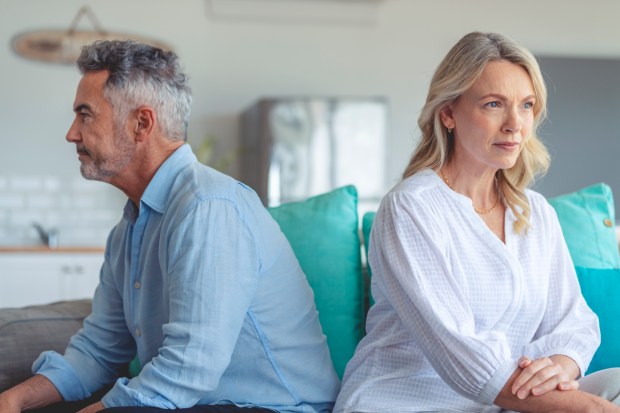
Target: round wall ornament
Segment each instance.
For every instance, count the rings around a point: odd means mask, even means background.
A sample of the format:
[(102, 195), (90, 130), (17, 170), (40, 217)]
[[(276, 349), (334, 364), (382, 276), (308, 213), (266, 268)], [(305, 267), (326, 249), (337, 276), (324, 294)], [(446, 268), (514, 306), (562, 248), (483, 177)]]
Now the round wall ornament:
[[(90, 44), (97, 40), (134, 40), (141, 43), (146, 43), (170, 51), (171, 47), (160, 41), (137, 35), (106, 31), (102, 29), (94, 14), (88, 7), (84, 6), (78, 12), (68, 30), (54, 29), (27, 31), (14, 36), (11, 42), (13, 50), (19, 55), (24, 58), (52, 63), (69, 64), (74, 64), (79, 56), (83, 46)], [(80, 19), (85, 14), (94, 26), (94, 30), (78, 30), (77, 26)]]

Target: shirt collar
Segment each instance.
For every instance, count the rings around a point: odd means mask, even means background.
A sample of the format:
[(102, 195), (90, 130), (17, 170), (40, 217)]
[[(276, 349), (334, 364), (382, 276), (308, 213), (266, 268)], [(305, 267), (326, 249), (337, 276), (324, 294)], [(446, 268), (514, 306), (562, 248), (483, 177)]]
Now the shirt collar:
[[(196, 157), (193, 153), (189, 144), (185, 143), (169, 156), (161, 165), (149, 183), (142, 196), (140, 202), (145, 204), (152, 209), (163, 214), (174, 181), (181, 170), (190, 164), (197, 161)], [(139, 213), (136, 207), (129, 199), (124, 210), (124, 216), (131, 222), (135, 222)]]
[(163, 213), (173, 184), (180, 171), (197, 160), (191, 149), (190, 145), (186, 143), (180, 147), (168, 157), (160, 167), (148, 185), (140, 200), (158, 213)]

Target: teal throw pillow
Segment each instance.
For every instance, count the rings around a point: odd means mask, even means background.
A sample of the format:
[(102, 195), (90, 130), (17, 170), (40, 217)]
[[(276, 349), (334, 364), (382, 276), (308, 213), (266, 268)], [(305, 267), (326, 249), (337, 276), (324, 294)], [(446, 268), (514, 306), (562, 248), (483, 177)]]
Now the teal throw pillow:
[(575, 266), (594, 268), (620, 268), (620, 256), (615, 231), (615, 215), (613, 198), (611, 189), (607, 184), (599, 183), (572, 193), (549, 199), (550, 204), (556, 209), (564, 237), (566, 241)]
[(370, 234), (373, 222), (376, 216), (376, 212), (368, 212), (363, 216), (362, 225), (362, 232), (364, 241), (364, 245), (366, 253), (366, 258), (367, 260)]
[(576, 267), (577, 274), (583, 295), (590, 308), (596, 313), (599, 318), (601, 333), (601, 345), (595, 354), (588, 370), (587, 374), (600, 370), (613, 367), (620, 367), (620, 322), (620, 301), (618, 297), (620, 290), (620, 269), (605, 269)]
[(138, 376), (142, 368), (138, 357), (137, 354), (136, 354), (129, 364), (128, 369), (128, 377), (131, 378)]
[(364, 242), (367, 266), (366, 267), (368, 279), (367, 280), (367, 286), (366, 290), (368, 295), (368, 308), (374, 304), (374, 300), (371, 293), (370, 286), (370, 280), (372, 276), (372, 273), (370, 265), (368, 261), (369, 243), (371, 229), (377, 212), (368, 212), (363, 216), (362, 223), (362, 231)]
[(327, 340), (333, 363), (338, 374), (341, 378), (344, 370), (364, 332), (364, 304), (363, 281), (361, 270), (361, 251), (358, 230), (357, 201), (357, 192), (354, 186), (348, 186), (299, 202), (292, 202), (268, 209), (289, 241), (312, 288), (322, 328)]

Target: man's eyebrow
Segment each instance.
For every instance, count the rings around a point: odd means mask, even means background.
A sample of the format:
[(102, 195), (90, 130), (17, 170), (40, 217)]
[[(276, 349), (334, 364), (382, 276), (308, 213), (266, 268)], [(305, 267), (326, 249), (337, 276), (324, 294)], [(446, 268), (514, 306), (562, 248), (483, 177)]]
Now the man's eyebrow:
[(85, 110), (85, 111), (92, 112), (92, 111), (91, 107), (87, 104), (80, 104), (74, 108), (74, 112), (77, 113), (78, 113)]

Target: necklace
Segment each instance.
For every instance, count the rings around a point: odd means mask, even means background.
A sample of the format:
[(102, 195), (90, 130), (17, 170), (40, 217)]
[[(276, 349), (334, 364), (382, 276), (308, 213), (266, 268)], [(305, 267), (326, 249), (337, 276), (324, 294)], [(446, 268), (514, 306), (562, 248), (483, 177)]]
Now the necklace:
[[(498, 194), (497, 198), (495, 202), (489, 209), (485, 210), (480, 210), (475, 207), (472, 202), (473, 209), (480, 215), (484, 215), (488, 214), (494, 210), (497, 205), (498, 205), (500, 196), (499, 195), (499, 188), (498, 190)], [(446, 176), (443, 171), (441, 171), (441, 175), (443, 179), (446, 184), (452, 191), (457, 192), (452, 186), (449, 182)]]

